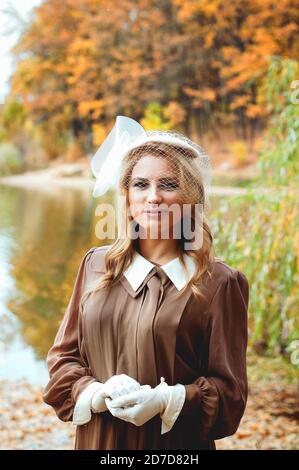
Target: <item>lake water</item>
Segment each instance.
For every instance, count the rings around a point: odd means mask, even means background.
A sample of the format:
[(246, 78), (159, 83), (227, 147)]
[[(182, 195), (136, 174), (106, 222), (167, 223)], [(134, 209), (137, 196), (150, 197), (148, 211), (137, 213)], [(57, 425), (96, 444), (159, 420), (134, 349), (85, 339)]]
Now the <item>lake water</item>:
[[(42, 190), (0, 185), (0, 360), (0, 378), (25, 379), (34, 384), (44, 385), (49, 378), (45, 364), (45, 357), (52, 343), (71, 294), (75, 278), (81, 259), (90, 247), (113, 243), (112, 239), (99, 240), (95, 233), (95, 225), (99, 220), (95, 213), (95, 207), (99, 201), (92, 198), (90, 188), (77, 190), (65, 188), (46, 188)], [(218, 198), (211, 197), (212, 209), (218, 206)], [(104, 202), (114, 202), (109, 199)]]

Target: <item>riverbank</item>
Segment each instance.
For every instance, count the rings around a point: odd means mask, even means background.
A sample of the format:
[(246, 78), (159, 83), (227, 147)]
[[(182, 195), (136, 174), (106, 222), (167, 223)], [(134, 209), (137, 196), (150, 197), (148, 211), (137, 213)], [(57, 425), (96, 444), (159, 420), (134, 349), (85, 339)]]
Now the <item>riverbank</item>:
[[(35, 189), (48, 192), (52, 191), (56, 188), (67, 188), (92, 191), (95, 183), (95, 180), (91, 174), (88, 162), (87, 161), (76, 163), (56, 163), (42, 170), (30, 171), (21, 174), (2, 177), (0, 179), (0, 184)], [(247, 188), (239, 187), (238, 183), (245, 181), (254, 177), (256, 173), (256, 169), (254, 165), (241, 169), (235, 169), (228, 167), (220, 167), (213, 169), (211, 195), (233, 195), (244, 194)], [(225, 185), (217, 184), (218, 181), (225, 181)]]
[[(256, 449), (271, 450), (299, 450), (298, 419), (299, 421), (298, 384), (278, 382), (273, 376), (271, 381), (259, 381), (250, 383), (248, 402), (245, 413), (238, 430), (235, 435), (216, 441), (217, 449), (230, 449), (234, 450), (245, 449), (251, 450)], [(19, 450), (43, 450), (48, 449), (53, 450), (72, 449), (74, 444), (74, 435), (75, 429), (72, 423), (66, 423), (59, 420), (56, 416), (52, 408), (44, 404), (42, 400), (42, 388), (30, 385), (27, 381), (10, 382), (6, 380), (0, 380), (0, 449)]]

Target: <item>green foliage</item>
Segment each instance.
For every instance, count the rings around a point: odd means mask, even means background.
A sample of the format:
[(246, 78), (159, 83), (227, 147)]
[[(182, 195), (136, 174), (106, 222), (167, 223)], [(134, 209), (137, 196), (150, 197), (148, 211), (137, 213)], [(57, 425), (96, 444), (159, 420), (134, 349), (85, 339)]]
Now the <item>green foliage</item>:
[(269, 110), (273, 115), (269, 135), (261, 154), (258, 163), (260, 183), (284, 185), (294, 184), (299, 185), (299, 104), (294, 101), (295, 94), (292, 85), (299, 76), (299, 65), (296, 61), (275, 56), (270, 63), (269, 69), (264, 81), (261, 93), (265, 93), (265, 103)]
[(6, 137), (7, 133), (6, 135), (6, 131), (3, 125), (0, 124), (0, 142), (1, 142), (5, 141)]
[(144, 114), (144, 116), (140, 121), (141, 125), (147, 130), (158, 130), (156, 129), (164, 130), (168, 130), (172, 128), (172, 124), (171, 121), (167, 120), (164, 114), (164, 110), (160, 103), (156, 102), (150, 102), (146, 107)]
[(26, 117), (25, 112), (23, 105), (14, 99), (10, 99), (3, 107), (0, 118), (0, 125), (3, 130), (0, 135), (0, 140), (3, 141), (8, 140), (20, 131), (24, 125)]
[(296, 386), (298, 384), (299, 370), (293, 367), (285, 357), (278, 355), (274, 358), (267, 354), (259, 355), (249, 348), (247, 356), (247, 367), (249, 382), (250, 384), (271, 383), (274, 379), (276, 383), (281, 383), (285, 384), (292, 383)]
[[(214, 221), (215, 243), (216, 252), (230, 264), (243, 271), (249, 280), (250, 290), (250, 340), (261, 352), (267, 350), (274, 354), (284, 353), (291, 359), (292, 346), (299, 337), (299, 221), (298, 186), (298, 105), (290, 100), (291, 85), (296, 69), (288, 60), (274, 58), (269, 68), (268, 81), (264, 84), (268, 100), (275, 101), (280, 96), (284, 97), (284, 106), (275, 105), (275, 112), (272, 119), (272, 126), (269, 131), (270, 137), (267, 141), (260, 157), (259, 166), (260, 172), (259, 176), (246, 195), (235, 198), (221, 204)], [(292, 363), (298, 368), (299, 364)], [(269, 88), (265, 87), (268, 82)]]
[(21, 155), (19, 151), (13, 144), (7, 143), (2, 143), (0, 146), (0, 176), (5, 176), (13, 174), (20, 173), (24, 170), (24, 163)]
[(228, 263), (244, 272), (248, 279), (250, 287), (250, 327), (252, 344), (262, 344), (268, 347), (274, 354), (284, 351), (289, 343), (299, 337), (299, 319), (297, 313), (299, 309), (299, 280), (298, 273), (299, 251), (299, 237), (294, 235), (299, 233), (299, 210), (296, 193), (291, 191), (280, 192), (274, 191), (264, 194), (257, 187), (256, 191), (252, 190), (248, 194), (223, 203), (214, 222), (215, 246), (216, 253), (220, 253)]

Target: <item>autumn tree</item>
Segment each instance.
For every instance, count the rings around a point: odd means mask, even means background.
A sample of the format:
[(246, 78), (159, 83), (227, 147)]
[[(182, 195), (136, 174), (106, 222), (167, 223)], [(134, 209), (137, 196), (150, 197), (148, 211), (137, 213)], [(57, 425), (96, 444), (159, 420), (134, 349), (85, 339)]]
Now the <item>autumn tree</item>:
[(259, 89), (267, 67), (267, 58), (274, 54), (294, 58), (298, 42), (298, 26), (299, 6), (293, 0), (283, 0), (277, 4), (268, 0), (236, 0), (229, 2), (214, 0), (121, 0), (115, 5), (109, 0), (47, 0), (36, 9), (31, 24), (24, 32), (15, 49), (16, 69), (12, 79), (12, 98), (20, 102), (38, 130), (42, 144), (54, 158), (74, 143), (79, 143), (82, 153), (91, 152), (94, 146), (99, 143), (114, 122), (116, 114), (128, 115), (140, 120), (152, 103), (159, 103), (172, 126), (182, 128), (190, 135), (192, 125), (199, 134), (211, 125), (214, 129), (232, 121), (238, 133), (241, 128), (243, 137), (248, 138), (248, 128), (252, 136), (256, 125), (264, 123), (268, 113), (259, 100)]

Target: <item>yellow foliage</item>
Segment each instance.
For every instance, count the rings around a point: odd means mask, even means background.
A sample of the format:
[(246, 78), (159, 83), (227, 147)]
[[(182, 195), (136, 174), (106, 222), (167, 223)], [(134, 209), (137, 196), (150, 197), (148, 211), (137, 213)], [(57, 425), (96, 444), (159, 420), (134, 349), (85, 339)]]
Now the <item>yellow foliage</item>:
[(215, 101), (216, 97), (216, 93), (214, 89), (208, 88), (201, 90), (201, 95), (202, 99), (208, 101), (212, 102)]
[(249, 162), (247, 161), (248, 157), (248, 151), (247, 146), (245, 142), (241, 140), (237, 140), (232, 142), (227, 146), (232, 154), (233, 158), (233, 163), (235, 167), (241, 167)]
[(164, 115), (171, 123), (172, 127), (174, 127), (183, 123), (185, 119), (186, 113), (184, 109), (179, 103), (174, 101), (170, 101), (164, 110)]
[(183, 89), (186, 94), (187, 95), (198, 99), (193, 101), (194, 104), (196, 102), (194, 101), (198, 101), (199, 104), (205, 102), (203, 101), (208, 101), (212, 102), (215, 101), (216, 97), (216, 91), (211, 88), (203, 88), (196, 90), (186, 86), (187, 87), (183, 87)]
[(233, 110), (237, 109), (246, 105), (250, 102), (250, 97), (247, 95), (242, 95), (244, 96), (239, 96), (235, 97), (232, 103), (231, 104), (231, 109)]
[(92, 129), (93, 141), (94, 146), (99, 146), (103, 142), (107, 135), (107, 131), (105, 127), (102, 124), (96, 123), (92, 125)]
[[(69, 0), (65, 2), (50, 0), (41, 4), (14, 49), (16, 66), (11, 80), (12, 93), (21, 103), (29, 117), (37, 123), (44, 123), (57, 118), (57, 128), (71, 129), (74, 110), (78, 109), (79, 126), (83, 133), (96, 121), (103, 120), (104, 126), (112, 122), (117, 114), (142, 116), (148, 103), (156, 101), (162, 103), (167, 123), (151, 118), (146, 121), (147, 126), (174, 126), (183, 124), (191, 118), (192, 109), (203, 108), (209, 120), (212, 111), (225, 120), (232, 118), (227, 113), (244, 107), (245, 116), (250, 119), (266, 116), (272, 111), (258, 101), (263, 77), (268, 67), (268, 57), (272, 54), (297, 58), (298, 41), (297, 26), (298, 8), (293, 0), (284, 0), (274, 5), (272, 0), (253, 0), (244, 4), (244, 0), (225, 2), (218, 0), (175, 0), (167, 2), (169, 10), (153, 0), (126, 0), (117, 2), (117, 9), (107, 0)], [(72, 112), (64, 112), (67, 104), (71, 104)]]
[(93, 119), (97, 119), (102, 115), (103, 111), (103, 100), (91, 100), (89, 101), (84, 101), (80, 103), (79, 102), (78, 109), (79, 114), (82, 118), (88, 116), (91, 112)]
[(247, 106), (246, 113), (247, 117), (251, 118), (255, 118), (263, 114), (263, 109), (258, 105), (254, 104), (250, 104)]

